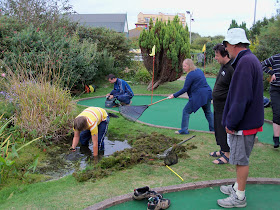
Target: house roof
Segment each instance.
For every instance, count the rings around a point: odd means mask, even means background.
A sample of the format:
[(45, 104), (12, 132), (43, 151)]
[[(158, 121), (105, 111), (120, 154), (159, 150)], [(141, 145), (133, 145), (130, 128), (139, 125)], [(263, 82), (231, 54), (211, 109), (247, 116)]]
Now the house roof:
[(135, 37), (139, 37), (143, 29), (142, 27), (139, 27), (129, 30), (129, 36), (130, 38)]
[(93, 27), (106, 27), (106, 28), (114, 30), (118, 32), (128, 32), (127, 15), (128, 14), (72, 14), (71, 16), (70, 14), (70, 19), (86, 26)]

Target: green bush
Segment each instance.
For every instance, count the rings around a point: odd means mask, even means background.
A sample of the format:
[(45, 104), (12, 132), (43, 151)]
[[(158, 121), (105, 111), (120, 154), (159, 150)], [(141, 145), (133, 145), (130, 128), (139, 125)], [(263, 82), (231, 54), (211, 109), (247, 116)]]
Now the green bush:
[(112, 30), (100, 27), (94, 28), (90, 28), (82, 26), (81, 26), (77, 28), (77, 34), (79, 37), (81, 43), (84, 39), (88, 40), (92, 43), (96, 43), (97, 45), (97, 50), (98, 52), (102, 52), (106, 49), (107, 53), (114, 58), (114, 68), (118, 68), (116, 70), (120, 71), (124, 69), (129, 66), (130, 66), (131, 59), (129, 51), (130, 49), (130, 44), (129, 40), (125, 37), (125, 35)]
[(219, 71), (221, 66), (220, 65), (218, 62), (215, 61), (211, 63), (206, 66), (204, 73), (207, 74), (208, 74), (212, 76), (217, 76), (217, 75)]
[[(74, 86), (76, 86), (83, 89), (83, 84), (88, 84), (92, 82), (96, 76), (96, 73), (98, 69), (98, 64), (100, 69), (104, 66), (103, 63), (109, 63), (106, 67), (113, 62), (103, 62), (109, 60), (102, 57), (108, 58), (110, 56), (99, 54), (97, 52), (97, 45), (84, 40), (81, 44), (76, 36), (70, 37), (64, 28), (57, 29), (54, 33), (50, 33), (31, 26), (21, 31), (14, 33), (12, 37), (3, 38), (9, 44), (3, 54), (5, 63), (12, 68), (14, 72), (18, 67), (23, 68), (34, 77), (35, 77), (47, 68), (52, 72), (51, 76), (57, 75), (61, 79), (62, 85), (70, 89)], [(50, 81), (56, 78), (47, 76)]]
[(270, 85), (270, 80), (271, 76), (268, 74), (264, 72), (263, 75), (263, 85), (264, 91), (269, 91)]
[(213, 48), (216, 44), (221, 43), (217, 40), (213, 40), (215, 41), (208, 42), (206, 45), (206, 64), (213, 63), (215, 55), (215, 53), (213, 49)]
[(77, 89), (83, 90), (85, 84), (91, 84), (97, 80), (102, 78), (110, 73), (118, 73), (130, 65), (129, 43), (126, 37), (122, 34), (106, 29), (96, 29), (80, 27), (76, 27), (72, 24), (62, 27), (58, 27), (54, 30), (47, 30), (45, 25), (39, 26), (27, 25), (21, 26), (18, 21), (10, 17), (0, 17), (1, 21), (0, 28), (0, 57), (15, 71), (20, 66), (28, 71), (34, 77), (45, 68), (49, 68), (59, 76), (64, 85), (70, 89), (73, 87)]
[(144, 84), (148, 84), (152, 79), (152, 77), (148, 71), (144, 68), (140, 68), (136, 73), (134, 79), (137, 83)]
[(278, 54), (280, 50), (280, 40), (279, 36), (280, 32), (280, 18), (279, 16), (274, 20), (276, 21), (271, 21), (266, 25), (260, 29), (260, 32), (258, 36), (257, 34), (257, 43), (255, 47), (254, 54), (258, 57), (260, 61), (262, 61), (268, 58), (273, 55)]
[(113, 74), (117, 74), (119, 71), (114, 66), (115, 60), (113, 56), (109, 53), (107, 49), (105, 49), (101, 52), (97, 52), (97, 54), (96, 58), (98, 70), (96, 73), (95, 79), (103, 79), (103, 78), (111, 73)]

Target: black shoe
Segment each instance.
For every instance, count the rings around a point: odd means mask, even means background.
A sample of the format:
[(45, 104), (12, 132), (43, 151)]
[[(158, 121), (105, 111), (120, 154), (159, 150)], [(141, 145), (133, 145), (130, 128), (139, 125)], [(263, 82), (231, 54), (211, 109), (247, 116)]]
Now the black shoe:
[(279, 146), (279, 137), (274, 137), (273, 135), (274, 148), (278, 148)]
[(149, 187), (147, 186), (144, 187), (135, 189), (134, 190), (133, 199), (137, 200), (141, 200), (146, 198), (147, 199), (151, 197), (158, 197), (162, 198), (162, 195), (154, 191), (150, 191)]
[(161, 197), (150, 197), (148, 200), (148, 206), (147, 210), (154, 210), (167, 209), (170, 205), (170, 201), (169, 199), (165, 199)]

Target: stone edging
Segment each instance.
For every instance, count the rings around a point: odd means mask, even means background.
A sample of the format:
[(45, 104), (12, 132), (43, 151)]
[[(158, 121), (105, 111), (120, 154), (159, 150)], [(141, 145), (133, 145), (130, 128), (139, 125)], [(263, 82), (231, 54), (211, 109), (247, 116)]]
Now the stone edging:
[[(224, 185), (226, 185), (234, 183), (236, 179), (224, 179), (220, 180), (215, 180), (196, 182), (192, 183), (188, 183), (163, 187), (153, 188), (151, 189), (159, 193), (166, 193), (182, 191), (188, 190), (199, 189), (209, 187)], [(107, 199), (101, 202), (95, 204), (84, 209), (89, 210), (103, 210), (112, 206), (116, 205), (132, 200), (132, 193), (127, 193), (129, 194), (126, 194)], [(273, 184), (280, 185), (280, 178), (248, 178), (247, 183), (248, 184)]]

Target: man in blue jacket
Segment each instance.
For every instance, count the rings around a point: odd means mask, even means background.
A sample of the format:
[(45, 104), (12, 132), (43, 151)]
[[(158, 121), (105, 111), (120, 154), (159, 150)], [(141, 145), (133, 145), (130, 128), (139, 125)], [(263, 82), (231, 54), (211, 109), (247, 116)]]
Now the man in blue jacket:
[(249, 157), (253, 148), (255, 139), (257, 132), (262, 131), (262, 126), (264, 122), (263, 91), (263, 75), (261, 63), (253, 53), (248, 48), (250, 43), (247, 38), (244, 30), (240, 28), (233, 28), (228, 30), (227, 35), (223, 43), (228, 51), (230, 58), (234, 59), (232, 65), (234, 69), (234, 73), (231, 82), (224, 110), (222, 123), (225, 128), (228, 135), (228, 141), (230, 149), (230, 154), (229, 163), (235, 165), (237, 177), (235, 184), (220, 187), (221, 192), (230, 196), (225, 199), (220, 199), (217, 201), (219, 205), (225, 208), (244, 207), (247, 205), (245, 194), (245, 190), (249, 169)]
[(110, 83), (114, 84), (114, 89), (109, 94), (105, 95), (110, 99), (116, 98), (117, 100), (121, 102), (122, 105), (127, 105), (131, 103), (131, 100), (134, 95), (134, 94), (131, 88), (126, 81), (122, 80), (123, 79), (116, 78), (116, 76), (112, 74), (109, 74), (107, 78)]

